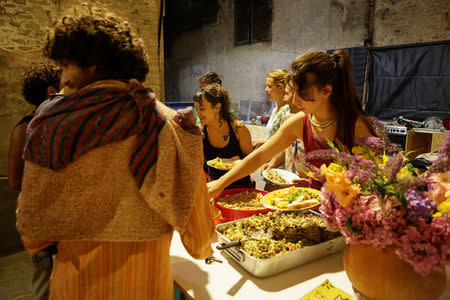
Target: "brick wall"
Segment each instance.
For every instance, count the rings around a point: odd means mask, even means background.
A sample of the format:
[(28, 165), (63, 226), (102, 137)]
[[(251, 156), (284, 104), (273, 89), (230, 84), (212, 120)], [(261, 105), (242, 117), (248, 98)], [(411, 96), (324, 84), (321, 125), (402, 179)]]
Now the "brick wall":
[[(42, 50), (46, 35), (46, 29), (55, 20), (63, 15), (65, 11), (75, 6), (79, 6), (87, 1), (73, 0), (0, 0), (0, 175), (7, 175), (7, 154), (9, 146), (9, 139), (10, 133), (15, 124), (25, 115), (31, 111), (32, 107), (25, 102), (21, 95), (22, 81), (22, 73), (32, 62), (43, 59)], [(144, 41), (150, 61), (150, 70), (145, 85), (151, 87), (160, 99), (164, 100), (164, 88), (163, 45), (161, 40), (161, 55), (158, 59), (158, 27), (160, 8), (160, 1), (142, 0), (104, 0), (102, 1), (88, 1), (96, 5), (102, 6), (128, 20)]]

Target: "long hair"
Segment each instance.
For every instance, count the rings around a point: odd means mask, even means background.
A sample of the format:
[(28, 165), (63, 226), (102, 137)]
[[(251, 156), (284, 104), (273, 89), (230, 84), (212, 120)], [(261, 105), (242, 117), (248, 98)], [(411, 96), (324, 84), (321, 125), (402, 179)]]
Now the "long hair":
[(229, 94), (224, 87), (217, 83), (213, 83), (204, 87), (198, 92), (193, 96), (193, 100), (201, 105), (203, 104), (203, 95), (207, 101), (211, 103), (213, 107), (220, 103), (221, 105), (220, 112), (219, 110), (220, 117), (229, 122), (233, 121), (235, 118), (233, 114), (231, 113), (230, 108), (231, 102), (231, 98)]
[(370, 129), (371, 128), (367, 115), (363, 110), (358, 95), (357, 91), (352, 79), (352, 64), (349, 54), (343, 50), (335, 50), (332, 55), (322, 52), (308, 52), (301, 55), (292, 62), (292, 66), (293, 79), (298, 87), (298, 92), (301, 97), (307, 99), (313, 85), (320, 89), (327, 85), (332, 86), (332, 92), (330, 101), (336, 112), (336, 116), (337, 128), (336, 137), (347, 146), (351, 148), (354, 143), (354, 127), (357, 117), (361, 116)]

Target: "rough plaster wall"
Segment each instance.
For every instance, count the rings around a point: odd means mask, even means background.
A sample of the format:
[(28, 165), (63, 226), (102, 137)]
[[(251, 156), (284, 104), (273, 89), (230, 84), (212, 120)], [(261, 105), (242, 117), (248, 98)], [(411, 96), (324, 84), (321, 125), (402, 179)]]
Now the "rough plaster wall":
[(374, 41), (375, 46), (380, 46), (406, 44), (445, 40), (450, 40), (450, 0), (377, 0), (376, 3), (374, 33)]
[(197, 77), (207, 70), (214, 70), (223, 76), (223, 84), (229, 91), (235, 104), (242, 100), (259, 101), (268, 101), (264, 92), (266, 75), (271, 70), (279, 68), (288, 69), (293, 59), (301, 53), (309, 49), (322, 50), (333, 48), (360, 45), (366, 36), (366, 30), (364, 24), (367, 18), (367, 5), (366, 1), (320, 0), (313, 1), (305, 0), (280, 0), (274, 1), (274, 7), (271, 42), (262, 42), (249, 45), (234, 46), (234, 0), (219, 0), (221, 8), (217, 17), (217, 22), (197, 30), (180, 35), (174, 45), (172, 56), (165, 61), (166, 87), (166, 101), (190, 101), (193, 95), (198, 89)]
[[(234, 15), (233, 0), (218, 0), (221, 8), (217, 17), (217, 22), (199, 29), (182, 34), (174, 44), (173, 53), (165, 62), (166, 86), (166, 101), (191, 101), (193, 95), (198, 89), (196, 78), (206, 70), (214, 70), (223, 76), (224, 85), (230, 92), (235, 103), (242, 100), (267, 101), (264, 91), (266, 74), (271, 70), (277, 68), (289, 69), (290, 62), (301, 53), (309, 49), (322, 50), (338, 48), (361, 46), (367, 37), (367, 29), (369, 0), (273, 0), (274, 8), (272, 27), (272, 41), (234, 47)], [(380, 46), (446, 40), (450, 39), (450, 0), (376, 0), (374, 27), (374, 46)]]
[[(45, 38), (45, 28), (66, 11), (87, 1), (76, 0), (0, 0), (0, 175), (7, 175), (7, 156), (10, 132), (16, 123), (25, 115), (31, 111), (32, 107), (25, 102), (21, 95), (22, 81), (22, 73), (32, 62), (43, 59), (42, 50)], [(157, 43), (157, 37), (160, 6), (160, 1), (150, 0), (105, 0), (103, 1), (89, 1), (91, 4), (102, 5), (121, 16), (129, 21), (143, 39), (150, 59), (150, 71), (145, 84), (154, 90), (158, 97), (163, 98), (164, 92), (163, 84), (164, 76), (162, 50), (161, 59), (158, 66)], [(161, 42), (161, 50), (164, 48)]]

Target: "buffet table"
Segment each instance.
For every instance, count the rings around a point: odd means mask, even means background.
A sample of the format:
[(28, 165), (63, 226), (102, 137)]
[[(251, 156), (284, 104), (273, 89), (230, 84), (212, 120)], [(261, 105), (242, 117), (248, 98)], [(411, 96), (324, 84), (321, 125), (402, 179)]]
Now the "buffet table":
[(214, 262), (209, 265), (203, 260), (196, 260), (189, 256), (182, 244), (178, 233), (174, 233), (171, 249), (171, 257), (173, 273), (175, 284), (188, 298), (201, 299), (298, 299), (319, 285), (327, 279), (335, 286), (353, 295), (352, 287), (346, 276), (343, 268), (342, 259), (343, 252), (338, 253), (282, 273), (266, 278), (258, 278), (248, 273), (227, 255), (222, 255), (215, 247), (217, 243), (213, 243), (214, 256), (224, 262), (222, 263)]
[[(267, 299), (299, 299), (328, 279), (334, 286), (354, 296), (351, 284), (348, 279), (343, 268), (342, 257), (344, 252), (337, 253), (273, 276), (265, 278), (258, 278), (250, 274), (243, 269), (229, 256), (221, 254), (215, 247), (217, 243), (213, 243), (214, 256), (224, 262), (222, 263), (214, 262), (209, 265), (203, 260), (196, 260), (189, 256), (182, 244), (179, 234), (175, 232), (173, 237), (171, 249), (171, 260), (175, 285), (185, 294), (187, 299), (256, 299), (260, 300)], [(440, 299), (450, 299), (450, 273), (447, 267), (447, 289)], [(354, 299), (364, 299), (359, 296)]]

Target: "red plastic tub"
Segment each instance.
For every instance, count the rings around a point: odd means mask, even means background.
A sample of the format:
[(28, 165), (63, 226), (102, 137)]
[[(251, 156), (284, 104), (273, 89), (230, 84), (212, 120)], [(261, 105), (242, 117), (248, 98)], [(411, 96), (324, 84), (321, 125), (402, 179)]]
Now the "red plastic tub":
[(218, 204), (217, 201), (221, 198), (227, 195), (237, 194), (245, 191), (254, 192), (258, 192), (263, 195), (267, 194), (269, 192), (262, 190), (247, 188), (237, 188), (235, 189), (231, 189), (225, 190), (216, 198), (214, 198), (214, 205), (220, 209), (222, 213), (222, 222), (228, 222), (239, 219), (245, 218), (262, 213), (266, 213), (273, 210), (269, 208), (264, 208), (252, 210), (248, 210), (228, 208)]

